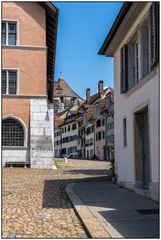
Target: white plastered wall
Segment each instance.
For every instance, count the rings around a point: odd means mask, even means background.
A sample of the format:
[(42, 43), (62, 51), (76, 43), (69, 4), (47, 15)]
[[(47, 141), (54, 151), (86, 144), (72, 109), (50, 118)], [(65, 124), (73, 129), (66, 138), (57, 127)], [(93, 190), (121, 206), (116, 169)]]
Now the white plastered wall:
[[(115, 157), (117, 177), (119, 182), (126, 182), (129, 187), (134, 188), (135, 178), (135, 170), (134, 147), (134, 129), (133, 116), (134, 112), (138, 110), (147, 105), (148, 105), (149, 127), (150, 153), (150, 175), (152, 183), (157, 183), (159, 180), (158, 170), (159, 164), (159, 150), (158, 146), (159, 140), (159, 116), (158, 114), (159, 108), (158, 104), (159, 100), (159, 70), (155, 69), (151, 75), (149, 75), (149, 79), (143, 79), (144, 84), (130, 94), (120, 94), (120, 50), (122, 46), (126, 43), (131, 35), (135, 31), (147, 12), (149, 7), (148, 3), (146, 7), (132, 27), (121, 43), (119, 47), (116, 51), (114, 55), (114, 71), (115, 81), (114, 85), (115, 113)], [(123, 145), (123, 118), (126, 118), (127, 122), (127, 145), (125, 148)]]

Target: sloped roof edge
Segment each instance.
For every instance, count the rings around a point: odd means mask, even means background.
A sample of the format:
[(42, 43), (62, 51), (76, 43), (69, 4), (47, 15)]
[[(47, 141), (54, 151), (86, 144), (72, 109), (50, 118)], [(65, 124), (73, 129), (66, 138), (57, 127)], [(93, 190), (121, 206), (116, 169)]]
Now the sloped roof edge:
[(98, 53), (100, 55), (105, 55), (105, 52), (107, 48), (111, 42), (116, 32), (123, 20), (133, 3), (134, 2), (125, 2), (122, 7), (113, 24), (102, 45)]

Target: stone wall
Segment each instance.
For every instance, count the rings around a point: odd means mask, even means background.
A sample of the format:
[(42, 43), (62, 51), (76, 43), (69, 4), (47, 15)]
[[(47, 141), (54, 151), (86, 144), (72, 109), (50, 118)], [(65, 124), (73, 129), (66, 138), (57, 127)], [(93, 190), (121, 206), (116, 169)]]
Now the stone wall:
[(28, 149), (24, 149), (16, 148), (14, 149), (3, 149), (2, 152), (2, 156), (3, 162), (2, 160), (2, 165), (5, 166), (6, 162), (29, 162), (30, 154), (29, 155), (29, 151)]
[(30, 156), (31, 168), (42, 168), (53, 169), (54, 164), (53, 153), (53, 146), (52, 139), (53, 129), (51, 129), (51, 124), (49, 118), (49, 114), (48, 110), (47, 99), (31, 99), (30, 102)]

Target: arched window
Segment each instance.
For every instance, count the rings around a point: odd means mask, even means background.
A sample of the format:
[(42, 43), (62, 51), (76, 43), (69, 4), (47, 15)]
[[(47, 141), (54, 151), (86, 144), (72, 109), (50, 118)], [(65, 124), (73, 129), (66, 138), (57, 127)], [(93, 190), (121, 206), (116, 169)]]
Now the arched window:
[(24, 146), (24, 129), (21, 123), (17, 120), (13, 118), (6, 118), (2, 120), (2, 146)]

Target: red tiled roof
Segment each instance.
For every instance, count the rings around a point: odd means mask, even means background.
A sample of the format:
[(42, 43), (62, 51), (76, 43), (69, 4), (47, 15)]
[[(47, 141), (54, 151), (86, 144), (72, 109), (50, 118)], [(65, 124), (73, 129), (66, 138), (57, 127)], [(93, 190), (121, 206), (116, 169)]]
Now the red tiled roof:
[[(65, 79), (59, 78), (58, 80), (54, 85), (54, 89), (53, 96), (56, 97), (70, 97), (79, 98), (79, 99), (83, 100), (78, 94), (74, 92), (64, 80)], [(61, 94), (57, 94), (56, 91), (56, 90), (59, 86), (62, 90), (62, 93)]]

